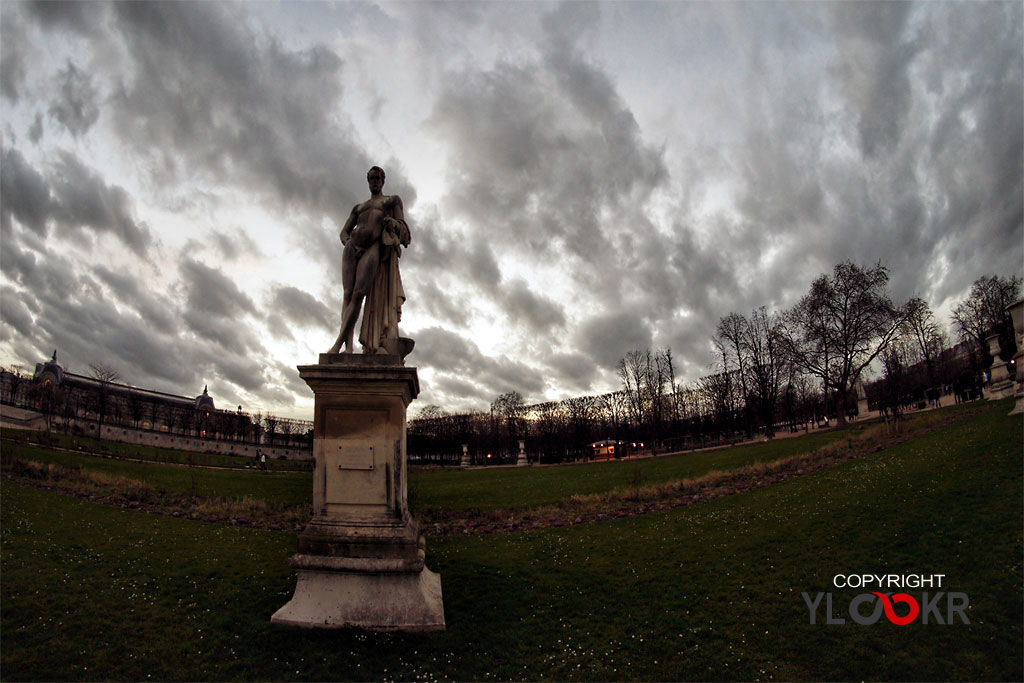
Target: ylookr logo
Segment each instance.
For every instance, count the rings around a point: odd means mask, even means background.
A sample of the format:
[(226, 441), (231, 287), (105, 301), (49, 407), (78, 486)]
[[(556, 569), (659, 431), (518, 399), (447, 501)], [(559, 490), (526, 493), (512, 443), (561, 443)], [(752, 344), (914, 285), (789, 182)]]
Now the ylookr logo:
[[(852, 622), (862, 625), (872, 625), (879, 621), (883, 613), (888, 621), (899, 626), (911, 624), (920, 618), (920, 624), (952, 625), (957, 616), (963, 624), (970, 624), (966, 611), (969, 605), (969, 598), (966, 593), (941, 591), (936, 593), (922, 592), (919, 599), (908, 593), (898, 593), (874, 591), (857, 595), (849, 603), (847, 611)], [(833, 583), (838, 588), (885, 587), (912, 588), (922, 587), (939, 588), (945, 575), (843, 575), (834, 576)], [(825, 624), (830, 625), (846, 624), (846, 618), (835, 615), (832, 593), (819, 592), (813, 599), (808, 592), (802, 592), (802, 596), (810, 612), (810, 625), (818, 624), (819, 609), (824, 601)], [(863, 608), (866, 604), (871, 606), (870, 614), (863, 614)]]

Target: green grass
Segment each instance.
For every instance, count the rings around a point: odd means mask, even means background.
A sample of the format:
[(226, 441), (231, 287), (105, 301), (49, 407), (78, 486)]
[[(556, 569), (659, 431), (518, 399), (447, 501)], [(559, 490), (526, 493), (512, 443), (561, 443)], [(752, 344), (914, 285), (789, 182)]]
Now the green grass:
[(262, 472), (175, 466), (153, 463), (140, 463), (63, 451), (5, 441), (3, 445), (3, 457), (73, 466), (100, 473), (144, 481), (157, 488), (178, 493), (237, 499), (249, 497), (273, 504), (292, 505), (311, 505), (312, 474), (308, 472), (280, 473), (267, 474)]
[[(481, 510), (527, 508), (556, 504), (573, 496), (608, 492), (697, 477), (714, 470), (725, 471), (760, 462), (765, 462), (809, 452), (858, 432), (863, 422), (841, 430), (834, 430), (713, 451), (592, 463), (523, 468), (506, 467), (471, 469), (414, 469), (410, 472), (408, 490), (410, 506), (414, 513), (428, 513), (435, 510)], [(144, 480), (155, 487), (177, 492), (225, 498), (249, 497), (272, 504), (311, 505), (311, 473), (276, 474), (269, 476), (257, 471), (219, 471), (215, 469), (170, 467), (159, 464), (142, 464), (9, 442), (4, 442), (4, 454), (23, 459), (78, 466), (111, 475)], [(910, 416), (908, 423), (976, 409), (979, 404), (966, 404)], [(118, 444), (98, 442), (99, 446)]]
[[(286, 560), (295, 548), (295, 534), (226, 527), (128, 512), (2, 482), (2, 652), (4, 680), (39, 679), (476, 679), (974, 679), (1019, 680), (1022, 668), (1022, 422), (1005, 416), (1010, 404), (1001, 401), (981, 415), (892, 449), (782, 484), (670, 512), (537, 532), (430, 539), (427, 564), (442, 575), (448, 631), (431, 635), (317, 631), (271, 626), (268, 617), (288, 599), (295, 582)], [(948, 589), (970, 594), (970, 626), (811, 625), (800, 592), (832, 591), (840, 605), (860, 591), (830, 589), (834, 573), (945, 573)]]
[[(755, 463), (766, 462), (812, 451), (847, 436), (848, 430), (831, 430), (790, 438), (733, 447), (721, 450), (689, 453), (651, 458), (636, 458), (589, 463), (525, 468), (510, 467), (473, 469), (460, 471), (438, 469), (415, 471), (410, 475), (409, 500), (413, 511), (438, 509), (443, 510), (502, 509), (551, 505), (575, 495), (585, 495), (698, 477), (714, 470), (726, 471)], [(859, 425), (853, 425), (847, 429), (856, 431)]]
[[(659, 457), (544, 467), (428, 470), (411, 470), (409, 480), (409, 498), (412, 511), (522, 508), (553, 504), (577, 494), (584, 495), (699, 476), (711, 470), (726, 470), (757, 462), (763, 462), (810, 451), (844, 437), (845, 432), (830, 431), (721, 450)], [(111, 475), (140, 479), (156, 487), (171, 491), (227, 498), (251, 497), (271, 503), (294, 505), (311, 505), (311, 473), (267, 476), (257, 471), (219, 471), (215, 469), (168, 467), (162, 464), (146, 464), (26, 445), (20, 442), (5, 442), (4, 452), (12, 457), (77, 466)], [(118, 446), (112, 443), (98, 442), (92, 449), (98, 451), (103, 445)], [(187, 462), (185, 452), (172, 462)]]
[[(233, 468), (255, 468), (255, 457), (214, 453), (201, 453), (176, 449), (138, 445), (54, 432), (49, 433), (15, 429), (3, 429), (3, 437), (5, 441), (25, 444), (30, 442), (76, 451), (80, 450), (120, 458), (166, 463), (188, 464), (206, 467)], [(270, 470), (291, 471), (312, 471), (312, 462), (268, 458), (267, 465)], [(254, 453), (257, 446), (250, 445)]]

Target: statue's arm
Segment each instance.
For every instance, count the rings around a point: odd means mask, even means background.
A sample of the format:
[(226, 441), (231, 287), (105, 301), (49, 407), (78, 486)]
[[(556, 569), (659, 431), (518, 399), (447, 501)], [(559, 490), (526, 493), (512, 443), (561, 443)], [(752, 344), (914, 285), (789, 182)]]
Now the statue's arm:
[(392, 215), (397, 224), (395, 231), (399, 239), (400, 244), (404, 247), (410, 245), (411, 237), (408, 225), (404, 217), (404, 207), (401, 198), (397, 195), (393, 195), (393, 206)]
[(340, 233), (339, 237), (343, 244), (347, 244), (347, 242), (350, 237), (351, 233), (355, 226), (357, 221), (357, 213), (358, 205), (353, 207), (353, 208)]

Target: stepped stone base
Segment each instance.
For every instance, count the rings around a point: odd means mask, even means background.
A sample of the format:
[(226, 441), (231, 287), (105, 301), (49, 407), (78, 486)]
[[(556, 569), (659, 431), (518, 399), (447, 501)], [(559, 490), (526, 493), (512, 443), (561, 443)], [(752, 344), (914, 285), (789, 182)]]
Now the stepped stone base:
[(271, 617), (273, 623), (313, 628), (338, 628), (353, 627), (376, 631), (444, 631), (445, 625), (440, 576), (421, 565), (420, 571), (391, 573), (387, 561), (380, 568), (373, 568), (370, 562), (365, 564), (365, 571), (344, 563), (331, 561), (347, 559), (305, 555), (295, 555), (291, 561), (298, 573), (294, 597)]

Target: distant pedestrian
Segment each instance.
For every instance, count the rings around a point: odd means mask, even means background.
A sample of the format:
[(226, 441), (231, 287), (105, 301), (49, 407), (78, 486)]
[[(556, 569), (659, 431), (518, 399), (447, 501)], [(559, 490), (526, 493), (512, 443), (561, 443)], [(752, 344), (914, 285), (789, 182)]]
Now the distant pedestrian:
[(259, 455), (260, 468), (263, 472), (267, 471), (266, 459), (266, 455), (260, 451), (258, 451)]

